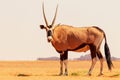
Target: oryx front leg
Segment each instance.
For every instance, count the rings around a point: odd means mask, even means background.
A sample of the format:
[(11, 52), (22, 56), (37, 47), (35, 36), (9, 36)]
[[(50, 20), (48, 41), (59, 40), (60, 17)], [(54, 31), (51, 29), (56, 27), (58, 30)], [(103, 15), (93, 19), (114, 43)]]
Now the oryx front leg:
[(65, 66), (65, 71), (64, 75), (66, 75), (67, 77), (68, 73), (67, 67), (68, 61), (68, 51), (63, 52), (65, 53), (60, 54), (60, 66), (61, 64), (60, 70), (60, 74), (58, 75), (62, 75), (63, 73), (63, 63)]
[(60, 71), (59, 75), (61, 76), (63, 73), (63, 60), (61, 60), (61, 54), (60, 56)]

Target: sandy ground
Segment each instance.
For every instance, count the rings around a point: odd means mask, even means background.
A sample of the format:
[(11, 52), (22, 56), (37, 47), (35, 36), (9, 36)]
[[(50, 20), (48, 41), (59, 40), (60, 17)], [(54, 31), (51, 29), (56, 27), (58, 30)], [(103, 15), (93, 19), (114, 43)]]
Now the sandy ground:
[(97, 61), (97, 64), (96, 64), (94, 69), (92, 73), (92, 76), (88, 76), (86, 75), (91, 64), (91, 61), (69, 61), (68, 66), (69, 75), (67, 76), (58, 76), (59, 70), (59, 65), (60, 67), (59, 61), (0, 61), (0, 80), (120, 80), (120, 61), (113, 61), (114, 67), (112, 71), (111, 72), (108, 70), (106, 62), (104, 60), (104, 75), (99, 77), (97, 76), (99, 73), (99, 61)]

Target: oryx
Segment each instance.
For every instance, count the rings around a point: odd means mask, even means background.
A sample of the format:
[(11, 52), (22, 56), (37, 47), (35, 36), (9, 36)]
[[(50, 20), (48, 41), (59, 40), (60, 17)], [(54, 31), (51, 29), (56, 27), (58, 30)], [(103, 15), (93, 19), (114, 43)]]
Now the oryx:
[(67, 66), (68, 55), (68, 51), (85, 52), (89, 50), (90, 50), (91, 53), (92, 63), (88, 73), (88, 75), (91, 75), (91, 73), (97, 60), (96, 61), (97, 57), (96, 59), (97, 56), (100, 60), (100, 71), (99, 75), (100, 75), (104, 74), (102, 73), (103, 69), (103, 57), (100, 50), (101, 42), (102, 44), (103, 39), (105, 39), (105, 45), (104, 45), (106, 60), (107, 60), (107, 64), (110, 71), (111, 70), (112, 64), (111, 57), (108, 45), (107, 46), (107, 41), (106, 36), (104, 31), (98, 27), (94, 26), (82, 27), (75, 27), (67, 25), (63, 25), (59, 24), (55, 26), (54, 27), (54, 23), (56, 18), (58, 6), (57, 4), (55, 15), (54, 17), (51, 25), (48, 24), (45, 14), (44, 8), (44, 4), (42, 4), (43, 15), (46, 25), (47, 26), (41, 25), (40, 26), (41, 29), (45, 29), (47, 33), (47, 36), (48, 42), (52, 42), (51, 43), (58, 53), (60, 53), (60, 66), (61, 64), (60, 70), (60, 74), (58, 75), (62, 75), (63, 73), (63, 63), (65, 66), (65, 71), (64, 75), (68, 75)]

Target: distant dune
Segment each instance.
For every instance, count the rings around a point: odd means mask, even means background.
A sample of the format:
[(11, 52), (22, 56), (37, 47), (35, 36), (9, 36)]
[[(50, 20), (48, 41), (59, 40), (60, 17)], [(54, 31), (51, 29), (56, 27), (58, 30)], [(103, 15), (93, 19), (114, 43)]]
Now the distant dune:
[[(91, 60), (91, 55), (90, 54), (86, 54), (88, 55), (80, 56), (80, 58), (74, 58), (74, 60)], [(112, 60), (120, 60), (120, 58), (115, 57), (111, 57)]]
[[(78, 58), (76, 58), (72, 59), (72, 60), (91, 60), (91, 58), (90, 54), (86, 54), (88, 55), (81, 56)], [(59, 57), (47, 57), (45, 58), (37, 58), (37, 60), (59, 60)], [(114, 57), (112, 57), (112, 60), (120, 60), (120, 58)], [(70, 61), (71, 59), (69, 59)]]
[(37, 60), (59, 60), (59, 57), (48, 57), (46, 58), (37, 58)]

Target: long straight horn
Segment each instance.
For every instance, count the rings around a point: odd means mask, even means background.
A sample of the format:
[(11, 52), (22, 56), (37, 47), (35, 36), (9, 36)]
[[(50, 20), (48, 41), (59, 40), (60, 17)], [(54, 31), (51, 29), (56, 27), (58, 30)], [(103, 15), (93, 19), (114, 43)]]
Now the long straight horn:
[(48, 27), (48, 23), (45, 15), (44, 6), (44, 2), (42, 5), (43, 12), (43, 16), (47, 27)]
[(55, 15), (52, 22), (51, 26), (53, 26), (55, 22), (56, 17), (58, 8), (58, 6), (57, 4)]

